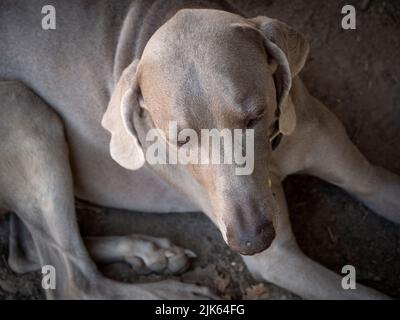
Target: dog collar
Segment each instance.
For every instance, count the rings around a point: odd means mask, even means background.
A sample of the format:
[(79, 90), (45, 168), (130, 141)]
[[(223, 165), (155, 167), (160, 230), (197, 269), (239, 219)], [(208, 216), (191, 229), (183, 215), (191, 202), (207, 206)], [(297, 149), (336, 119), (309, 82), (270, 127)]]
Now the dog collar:
[(279, 123), (277, 120), (274, 125), (274, 131), (270, 137), (269, 140), (273, 151), (278, 147), (283, 137), (283, 135), (279, 130)]

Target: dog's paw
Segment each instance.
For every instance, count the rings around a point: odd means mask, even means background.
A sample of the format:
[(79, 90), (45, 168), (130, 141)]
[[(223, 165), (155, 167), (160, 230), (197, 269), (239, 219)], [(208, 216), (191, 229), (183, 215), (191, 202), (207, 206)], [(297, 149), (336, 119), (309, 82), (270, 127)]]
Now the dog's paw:
[(145, 284), (147, 292), (150, 296), (149, 299), (156, 299), (179, 300), (220, 300), (220, 298), (215, 294), (207, 287), (200, 286), (192, 284), (171, 280), (165, 280), (159, 282), (149, 283)]
[(196, 256), (192, 251), (179, 247), (171, 243), (168, 239), (134, 235), (127, 239), (124, 257), (125, 262), (129, 264), (132, 268), (132, 269), (141, 274), (147, 274), (153, 272), (164, 274), (177, 274), (183, 272), (188, 268), (191, 258), (195, 258)]

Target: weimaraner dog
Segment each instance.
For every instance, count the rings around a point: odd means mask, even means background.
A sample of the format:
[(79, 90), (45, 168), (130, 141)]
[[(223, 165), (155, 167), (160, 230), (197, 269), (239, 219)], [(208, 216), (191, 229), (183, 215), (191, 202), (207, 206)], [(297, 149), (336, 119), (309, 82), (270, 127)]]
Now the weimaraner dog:
[[(17, 273), (35, 270), (50, 264), (56, 269), (56, 290), (46, 290), (48, 298), (181, 299), (216, 298), (207, 288), (172, 280), (140, 284), (127, 284), (105, 278), (96, 268), (96, 262), (127, 261), (136, 271), (149, 270), (161, 273), (178, 273), (185, 269), (192, 252), (171, 244), (168, 240), (141, 235), (83, 238), (79, 234), (74, 205), (74, 196), (102, 206), (150, 212), (190, 212), (202, 210), (217, 226), (231, 249), (241, 254), (246, 264), (255, 277), (274, 283), (305, 298), (348, 299), (374, 299), (387, 298), (382, 294), (358, 284), (355, 290), (344, 290), (341, 285), (341, 277), (306, 257), (299, 249), (292, 233), (281, 182), (290, 174), (301, 173), (317, 176), (346, 190), (377, 213), (394, 222), (400, 223), (400, 177), (369, 163), (349, 139), (342, 124), (326, 107), (309, 94), (298, 75), (306, 61), (309, 45), (303, 36), (284, 23), (264, 16), (245, 18), (221, 2), (211, 5), (178, 1), (96, 1), (51, 1), (57, 12), (56, 30), (43, 30), (41, 9), (47, 1), (5, 1), (0, 2), (0, 206), (3, 212), (15, 212), (11, 224), (9, 264)], [(144, 157), (150, 145), (145, 137), (148, 130), (157, 128), (166, 133), (170, 121), (198, 132), (202, 129), (254, 129), (254, 172), (248, 175), (235, 174), (236, 164), (149, 164)], [(186, 140), (171, 147), (183, 148)]]

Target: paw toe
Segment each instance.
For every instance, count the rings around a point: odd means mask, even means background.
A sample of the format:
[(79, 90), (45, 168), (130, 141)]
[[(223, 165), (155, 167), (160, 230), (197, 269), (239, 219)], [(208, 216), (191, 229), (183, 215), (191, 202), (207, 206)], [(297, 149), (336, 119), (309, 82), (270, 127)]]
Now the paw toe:
[(136, 250), (132, 253), (132, 257), (126, 259), (127, 261), (135, 271), (138, 271), (143, 274), (147, 270), (158, 273), (175, 274), (183, 272), (189, 265), (191, 258), (197, 257), (192, 251), (175, 246), (167, 239), (145, 237), (139, 247), (137, 241), (135, 245)]

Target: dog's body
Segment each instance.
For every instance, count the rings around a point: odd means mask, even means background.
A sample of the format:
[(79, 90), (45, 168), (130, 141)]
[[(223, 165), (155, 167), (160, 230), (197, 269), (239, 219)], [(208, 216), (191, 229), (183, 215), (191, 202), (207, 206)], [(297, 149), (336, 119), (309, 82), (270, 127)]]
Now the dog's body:
[[(128, 1), (121, 5), (110, 5), (109, 1), (99, 1), (91, 6), (79, 1), (72, 3), (61, 1), (55, 3), (57, 15), (57, 30), (43, 31), (41, 24), (41, 4), (21, 1), (18, 6), (11, 2), (2, 4), (1, 17), (4, 30), (1, 35), (2, 41), (0, 52), (0, 79), (19, 80), (41, 97), (51, 106), (64, 121), (74, 175), (75, 191), (77, 196), (105, 206), (156, 212), (191, 211), (196, 207), (146, 168), (136, 171), (126, 171), (109, 157), (109, 134), (101, 126), (101, 120), (110, 98), (112, 91), (124, 68), (141, 55), (144, 47), (151, 35), (181, 7), (171, 8), (162, 3), (136, 2), (130, 7)], [(157, 195), (157, 200), (152, 199), (152, 195)]]
[[(17, 270), (24, 271), (36, 268), (38, 264), (55, 264), (64, 286), (57, 290), (55, 297), (192, 298), (199, 294), (209, 296), (205, 289), (177, 283), (160, 283), (130, 286), (109, 281), (98, 274), (78, 236), (73, 205), (73, 195), (103, 206), (154, 212), (191, 211), (202, 209), (225, 232), (230, 226), (223, 223), (209, 203), (223, 200), (212, 200), (197, 183), (202, 179), (192, 180), (186, 173), (161, 177), (147, 166), (129, 172), (110, 158), (108, 133), (101, 124), (115, 136), (121, 135), (115, 127), (120, 111), (114, 112), (114, 100), (122, 100), (117, 91), (124, 88), (124, 78), (133, 81), (137, 66), (133, 61), (152, 53), (142, 54), (153, 34), (187, 4), (166, 4), (162, 1), (150, 4), (146, 1), (114, 5), (102, 0), (92, 6), (76, 1), (72, 4), (63, 1), (55, 2), (57, 13), (57, 30), (41, 30), (41, 4), (21, 1), (16, 5), (9, 1), (0, 4), (1, 37), (0, 50), (0, 96), (0, 132), (5, 138), (0, 143), (2, 150), (0, 169), (0, 207), (17, 213), (22, 222), (14, 220), (9, 263)], [(244, 258), (253, 273), (308, 298), (383, 298), (379, 293), (361, 286), (355, 291), (342, 291), (339, 277), (305, 257), (297, 248), (290, 227), (281, 181), (289, 174), (298, 173), (313, 174), (342, 187), (390, 220), (400, 222), (400, 203), (396, 197), (400, 192), (400, 180), (397, 176), (369, 164), (348, 139), (343, 127), (333, 114), (309, 94), (294, 71), (288, 102), (294, 108), (297, 119), (295, 129), (282, 126), (284, 138), (268, 160), (269, 171), (265, 183), (270, 179), (271, 189), (280, 212), (273, 220), (276, 236), (270, 248), (257, 255)], [(133, 252), (130, 262), (133, 267), (176, 272), (186, 265), (189, 253), (162, 240), (142, 236), (85, 239), (86, 245), (94, 261), (113, 261), (126, 260), (127, 248)], [(247, 254), (261, 251), (262, 242), (247, 252), (226, 232), (224, 238), (240, 251)], [(16, 248), (34, 251), (35, 246), (40, 258), (23, 259)], [(269, 223), (256, 217), (243, 226), (245, 237), (251, 238), (250, 222)], [(124, 165), (126, 160), (117, 153), (119, 146), (111, 148), (112, 157)], [(227, 5), (212, 4), (211, 8), (228, 9)], [(220, 14), (210, 10), (210, 17)], [(43, 212), (32, 218), (32, 212)], [(181, 180), (176, 183), (170, 181), (177, 177)], [(60, 131), (64, 126), (66, 138)], [(135, 128), (139, 138), (141, 129)], [(272, 238), (269, 233), (263, 240)]]

